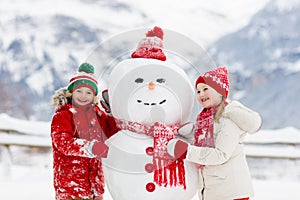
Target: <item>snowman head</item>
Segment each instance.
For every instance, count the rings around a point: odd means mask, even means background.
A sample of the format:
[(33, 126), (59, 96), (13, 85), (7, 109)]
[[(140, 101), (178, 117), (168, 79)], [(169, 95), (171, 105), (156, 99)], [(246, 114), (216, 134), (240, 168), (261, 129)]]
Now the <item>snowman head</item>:
[[(122, 119), (128, 121), (138, 122), (146, 125), (150, 125), (155, 122), (160, 122), (169, 125), (177, 123), (183, 123), (189, 120), (194, 100), (194, 90), (192, 85), (185, 72), (175, 64), (164, 61), (166, 59), (162, 51), (157, 50), (162, 47), (161, 39), (152, 35), (150, 40), (144, 40), (139, 44), (139, 48), (132, 54), (133, 59), (128, 59), (121, 62), (114, 68), (110, 76), (108, 90), (110, 98), (110, 102), (112, 113), (115, 118)], [(154, 45), (155, 53), (153, 54), (144, 51), (153, 48)], [(147, 57), (147, 55), (151, 55), (153, 57)], [(150, 44), (151, 48), (145, 46), (149, 45)], [(143, 58), (145, 54), (147, 58)]]

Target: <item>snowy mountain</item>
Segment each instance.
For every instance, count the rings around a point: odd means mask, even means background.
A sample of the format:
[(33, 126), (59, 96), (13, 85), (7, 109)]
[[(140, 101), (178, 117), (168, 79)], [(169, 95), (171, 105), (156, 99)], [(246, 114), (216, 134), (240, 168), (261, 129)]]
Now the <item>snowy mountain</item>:
[(272, 1), (261, 10), (254, 16), (248, 25), (237, 31), (219, 39), (210, 49), (214, 58), (218, 62), (230, 67), (231, 71), (234, 71), (232, 79), (233, 85), (234, 97), (239, 97), (241, 101), (259, 111), (264, 119), (264, 128), (276, 128), (289, 126), (300, 127), (299, 121), (300, 117), (298, 100), (300, 92), (300, 86), (298, 82), (300, 79), (300, 48), (299, 44), (300, 40), (300, 1), (288, 1), (284, 4), (279, 1)]
[[(4, 112), (22, 118), (34, 118), (44, 120), (49, 120), (53, 109), (50, 105), (50, 98), (54, 90), (66, 85), (70, 77), (92, 49), (96, 47), (105, 36), (125, 28), (131, 28), (148, 22), (139, 11), (127, 6), (128, 5), (114, 1), (90, 1), (86, 0), (82, 1), (33, 1), (28, 0), (23, 2), (15, 1), (1, 1), (0, 6), (0, 72), (0, 83), (3, 87), (2, 93), (0, 99), (1, 103), (0, 112)], [(125, 24), (122, 18), (128, 19), (135, 18), (135, 23)], [(109, 18), (108, 15), (115, 15), (122, 19), (117, 21)]]
[[(298, 25), (299, 21), (299, 4), (294, 0), (285, 1), (277, 0), (267, 4), (268, 0), (244, 0), (232, 4), (230, 0), (194, 1), (184, 4), (179, 0), (168, 2), (156, 0), (150, 1), (129, 0), (95, 1), (87, 0), (43, 1), (29, 0), (19, 1), (1, 0), (0, 8), (0, 82), (2, 86), (0, 100), (0, 111), (19, 118), (35, 119), (49, 121), (54, 110), (50, 105), (50, 98), (54, 91), (60, 87), (65, 86), (79, 64), (84, 61), (99, 44), (112, 36), (124, 31), (140, 28), (147, 28), (158, 25), (165, 29), (176, 31), (189, 37), (200, 45), (206, 48), (216, 63), (230, 66), (233, 78), (232, 97), (239, 97), (241, 101), (258, 110), (263, 115), (265, 128), (292, 126), (299, 127), (297, 121), (299, 117), (295, 110), (299, 107), (292, 98), (300, 86), (295, 82), (300, 79), (298, 73), (300, 64), (297, 64), (299, 51), (297, 44), (299, 37)], [(286, 91), (284, 95), (280, 94), (281, 91)]]

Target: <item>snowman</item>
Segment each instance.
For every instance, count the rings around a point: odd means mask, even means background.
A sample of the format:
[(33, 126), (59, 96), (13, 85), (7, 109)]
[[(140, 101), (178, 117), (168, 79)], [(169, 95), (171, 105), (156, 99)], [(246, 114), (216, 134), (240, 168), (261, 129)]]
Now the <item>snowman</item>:
[(130, 59), (124, 60), (117, 64), (111, 73), (108, 86), (109, 100), (112, 114), (116, 121), (117, 125), (121, 130), (105, 142), (109, 147), (108, 157), (103, 162), (106, 183), (109, 191), (114, 200), (131, 200), (135, 199), (144, 200), (172, 200), (176, 199), (185, 200), (191, 200), (195, 195), (198, 188), (198, 173), (194, 164), (180, 159), (175, 160), (167, 153), (166, 146), (169, 140), (182, 134), (186, 137), (192, 133), (190, 126), (183, 126), (188, 122), (193, 105), (194, 97), (194, 92), (193, 87), (184, 71), (175, 64), (167, 62), (162, 47), (163, 32), (158, 26), (147, 33), (145, 38), (140, 42), (136, 51), (132, 54)]

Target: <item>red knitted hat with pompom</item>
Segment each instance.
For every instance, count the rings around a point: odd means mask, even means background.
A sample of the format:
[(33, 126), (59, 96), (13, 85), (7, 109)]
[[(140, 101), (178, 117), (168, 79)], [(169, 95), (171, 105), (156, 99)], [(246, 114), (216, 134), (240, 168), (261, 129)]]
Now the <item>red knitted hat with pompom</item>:
[(148, 58), (157, 59), (163, 61), (167, 60), (166, 59), (166, 57), (162, 50), (163, 48), (163, 41), (162, 43), (164, 32), (163, 34), (163, 30), (159, 27), (155, 26), (152, 30), (150, 30), (146, 33), (146, 37), (140, 41), (138, 46), (136, 50), (132, 53), (131, 57), (134, 58)]

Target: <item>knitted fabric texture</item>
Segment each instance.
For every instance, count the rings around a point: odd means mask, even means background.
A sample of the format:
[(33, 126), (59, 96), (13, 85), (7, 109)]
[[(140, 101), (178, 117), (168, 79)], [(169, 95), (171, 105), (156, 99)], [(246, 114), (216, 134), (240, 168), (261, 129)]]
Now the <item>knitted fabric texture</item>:
[(149, 127), (145, 125), (141, 124), (137, 122), (130, 122), (118, 119), (116, 119), (116, 123), (118, 128), (131, 131), (136, 133), (143, 134), (153, 137), (153, 141), (154, 145), (153, 148), (154, 155), (153, 153), (154, 176), (154, 182), (161, 186), (183, 186), (186, 190), (185, 176), (185, 172), (184, 163), (182, 159), (175, 159), (167, 153), (167, 145), (170, 140), (176, 137), (177, 133), (177, 130), (179, 126), (178, 124), (167, 126), (161, 123), (156, 122), (151, 126)]
[(131, 57), (134, 58), (150, 58), (159, 60), (164, 61), (166, 60), (166, 57), (162, 50), (163, 48), (163, 41), (162, 43), (164, 32), (163, 34), (163, 30), (159, 27), (154, 27), (154, 28), (146, 33), (146, 38), (142, 39), (139, 44), (137, 49), (132, 53)]
[(227, 98), (229, 89), (228, 75), (228, 71), (226, 67), (221, 66), (217, 68), (204, 73), (204, 74), (198, 77), (196, 81), (195, 87), (197, 88), (198, 83), (202, 83), (206, 84), (215, 89), (215, 90), (226, 98)]
[[(195, 146), (204, 147), (214, 147), (214, 137), (213, 130), (214, 118), (213, 120), (214, 114), (214, 109), (212, 108), (206, 109), (204, 108), (197, 117), (196, 122), (196, 127), (194, 137), (194, 144)], [(202, 168), (205, 166), (203, 165), (198, 164), (197, 166), (198, 168)]]
[(91, 64), (87, 63), (83, 63), (79, 66), (78, 70), (70, 80), (68, 85), (67, 88), (70, 92), (73, 92), (76, 88), (83, 87), (87, 87), (91, 89), (94, 93), (96, 96), (98, 93), (98, 84), (96, 76), (94, 74), (94, 68)]

